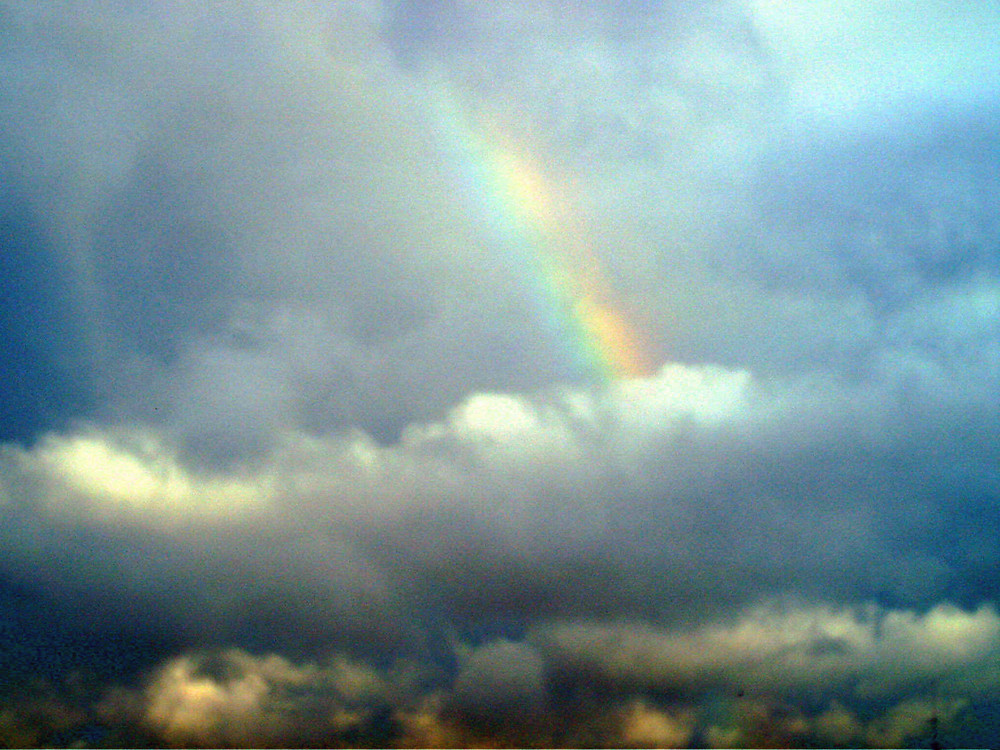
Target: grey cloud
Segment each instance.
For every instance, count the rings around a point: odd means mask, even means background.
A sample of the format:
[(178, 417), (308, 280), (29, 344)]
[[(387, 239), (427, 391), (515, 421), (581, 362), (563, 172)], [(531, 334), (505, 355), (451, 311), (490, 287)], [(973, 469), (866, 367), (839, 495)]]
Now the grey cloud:
[[(535, 402), (506, 395), (479, 395), (454, 410), (446, 421), (408, 428), (397, 445), (383, 446), (360, 432), (323, 439), (287, 432), (258, 464), (221, 470), (192, 467), (172, 445), (150, 434), (51, 437), (31, 451), (7, 449), (3, 465), (8, 547), (4, 569), (28, 581), (81, 592), (112, 586), (161, 603), (168, 618), (224, 632), (254, 620), (254, 608), (288, 607), (302, 633), (317, 629), (340, 641), (370, 626), (379, 638), (401, 638), (412, 626), (402, 614), (413, 606), (432, 622), (493, 617), (525, 618), (622, 612), (676, 621), (702, 617), (785, 592), (834, 602), (876, 596), (901, 605), (925, 605), (946, 597), (972, 605), (996, 593), (984, 574), (997, 554), (988, 526), (961, 525), (965, 537), (956, 548), (945, 520), (957, 502), (990, 518), (992, 486), (987, 469), (996, 459), (974, 400), (933, 400), (921, 394), (936, 381), (914, 381), (908, 401), (897, 380), (846, 388), (829, 380), (759, 382), (740, 373), (673, 366), (651, 380), (622, 383), (606, 393), (569, 392)], [(962, 415), (964, 433), (940, 448), (941, 414)], [(35, 533), (63, 540), (42, 558), (30, 551)], [(126, 559), (143, 549), (160, 550), (137, 570)], [(85, 540), (105, 536), (108, 541), (92, 547)]]
[[(371, 3), (157, 9), (7, 4), (1, 13), (0, 164), (5, 281), (2, 423), (0, 482), (0, 625), (20, 638), (37, 612), (49, 643), (135, 635), (144, 657), (103, 675), (124, 685), (100, 710), (155, 743), (345, 742), (455, 745), (540, 738), (543, 744), (900, 744), (920, 741), (937, 689), (950, 690), (939, 715), (954, 728), (976, 711), (995, 717), (995, 611), (997, 596), (997, 282), (992, 78), (968, 83), (991, 44), (986, 4), (937, 25), (944, 11), (934, 3), (897, 22), (916, 39), (908, 49), (866, 5), (850, 3), (789, 14), (767, 3), (557, 3)], [(642, 337), (659, 372), (611, 382), (581, 376), (559, 350), (571, 337), (538, 314), (537, 247), (511, 247), (468, 178), (463, 132), (505, 143), (534, 164), (571, 219), (564, 227)], [(50, 695), (58, 709), (13, 700), (0, 725), (17, 743), (58, 742), (91, 708)], [(388, 677), (389, 652), (420, 662), (420, 677)], [(343, 668), (377, 686), (362, 696), (342, 686)], [(840, 33), (851, 55), (811, 43), (827, 31)], [(320, 734), (300, 734), (299, 721), (312, 710), (324, 714)], [(514, 727), (508, 735), (483, 718), (500, 707)], [(23, 733), (37, 714), (54, 734)], [(968, 43), (952, 58), (945, 43), (956, 34)], [(742, 678), (754, 694), (728, 700)], [(886, 80), (867, 76), (882, 61)]]
[(481, 646), (460, 656), (459, 672), (455, 679), (453, 700), (456, 708), (477, 723), (502, 725), (512, 719), (523, 721), (539, 714), (546, 706), (544, 663), (542, 659), (529, 645), (502, 640)]
[[(107, 8), (77, 22), (116, 29), (78, 59), (68, 41), (75, 20), (43, 14), (43, 28), (57, 30), (48, 52), (85, 70), (72, 85), (93, 116), (77, 121), (56, 119), (42, 138), (17, 137), (35, 149), (59, 143), (68, 159), (28, 172), (39, 207), (58, 200), (66, 210), (45, 213), (55, 263), (73, 283), (63, 297), (77, 300), (73, 336), (87, 352), (74, 360), (87, 387), (87, 412), (161, 423), (190, 438), (195, 451), (242, 455), (262, 446), (274, 425), (307, 426), (315, 431), (356, 424), (390, 440), (410, 421), (439, 418), (446, 407), (476, 390), (521, 389), (560, 379), (566, 372), (539, 340), (521, 281), (495, 268), (495, 241), (482, 233), (448, 175), (449, 166), (426, 136), (428, 116), (417, 100), (438, 85), (430, 73), (400, 76), (378, 55), (380, 12), (349, 14), (339, 8), (294, 20), (246, 8), (185, 37), (183, 15), (173, 24), (153, 13), (137, 16), (150, 40), (129, 47), (127, 30)], [(646, 328), (654, 356), (757, 368), (868, 367), (882, 347), (912, 335), (907, 308), (887, 323), (879, 316), (881, 298), (935, 280), (913, 276), (905, 251), (922, 231), (943, 255), (951, 225), (966, 236), (975, 266), (989, 262), (989, 210), (967, 203), (988, 177), (957, 135), (929, 167), (920, 154), (895, 153), (886, 172), (927, 174), (915, 183), (899, 175), (865, 199), (872, 176), (861, 163), (871, 146), (829, 157), (837, 166), (815, 175), (813, 148), (790, 155), (783, 129), (759, 125), (781, 98), (725, 92), (713, 115), (732, 123), (722, 130), (701, 122), (663, 126), (685, 142), (672, 148), (670, 165), (597, 171), (607, 160), (591, 154), (581, 175), (581, 211), (595, 212), (593, 250), (612, 272), (625, 303)], [(681, 59), (703, 83), (768, 65), (767, 53), (750, 36), (755, 12), (718, 2), (684, 12), (667, 3), (643, 16), (637, 38), (612, 39), (617, 15), (598, 3), (552, 42), (553, 15), (496, 7), (497, 23), (462, 6), (486, 49), (504, 39), (549, 55), (557, 41), (572, 50), (565, 75), (539, 80), (565, 94), (568, 117), (597, 101), (627, 108), (683, 88), (672, 67)], [(914, 208), (871, 217), (845, 235), (842, 218), (859, 199), (871, 207), (898, 190), (913, 193)], [(476, 97), (497, 96), (502, 87), (462, 83), (463, 52), (438, 48), (439, 65), (456, 77), (457, 96), (473, 113)], [(793, 176), (758, 184), (752, 166), (757, 153), (810, 173), (811, 209)], [(488, 66), (509, 76), (512, 99), (542, 114), (550, 109), (525, 76), (548, 61), (531, 61), (523, 77), (507, 65)], [(322, 53), (366, 28), (372, 47), (350, 62)], [(554, 142), (537, 146), (547, 160), (575, 140), (545, 127)], [(63, 75), (56, 69), (20, 67), (35, 87)], [(6, 49), (15, 61), (33, 39), (27, 23)], [(27, 115), (45, 106), (26, 104), (12, 115), (10, 128), (32, 129)], [(235, 388), (230, 367), (261, 369), (261, 376)], [(617, 67), (625, 60), (646, 64), (661, 80)], [(77, 184), (76, 193), (61, 200), (48, 186)], [(716, 46), (736, 45), (737, 57), (717, 60)], [(85, 181), (63, 179), (75, 158)], [(752, 115), (732, 108), (736, 101), (761, 109)], [(696, 89), (688, 98), (699, 105), (712, 99)], [(602, 59), (616, 72), (593, 75)], [(905, 223), (920, 214), (926, 231)], [(897, 138), (892, 128), (871, 138)], [(944, 256), (931, 264), (963, 262)]]
[[(994, 273), (990, 249), (996, 229), (989, 206), (995, 145), (982, 123), (986, 115), (949, 96), (919, 70), (897, 71), (900, 84), (933, 90), (876, 118), (831, 117), (818, 124), (798, 110), (802, 96), (825, 96), (833, 112), (880, 103), (879, 84), (829, 89), (805, 67), (789, 67), (786, 54), (807, 55), (797, 44), (824, 24), (840, 29), (849, 17), (871, 25), (873, 34), (891, 36), (886, 23), (859, 6), (810, 21), (754, 4), (705, 3), (686, 11), (660, 3), (645, 16), (636, 35), (618, 40), (611, 31), (623, 16), (596, 2), (556, 24), (557, 4), (542, 4), (533, 12), (519, 13), (502, 4), (464, 24), (460, 48), (426, 41), (424, 52), (487, 123), (506, 108), (517, 109), (504, 126), (524, 130), (524, 140), (563, 170), (576, 152), (576, 177), (586, 188), (586, 205), (612, 227), (606, 240), (596, 229), (595, 253), (610, 267), (631, 311), (648, 326), (658, 355), (685, 361), (710, 361), (765, 370), (835, 368), (850, 373), (869, 368), (882, 349), (900, 343), (897, 313), (940, 291), (941, 274)], [(609, 117), (650, 129), (644, 138), (663, 151), (656, 157), (617, 161), (630, 151), (609, 123), (592, 124), (598, 147), (573, 132), (573, 122), (597, 106), (610, 109)], [(924, 32), (913, 51), (969, 71), (977, 68), (979, 57), (946, 60), (942, 39)], [(840, 74), (861, 78), (876, 49), (839, 58)], [(971, 14), (952, 18), (955, 34), (972, 36), (979, 51), (984, 38)], [(914, 9), (906, 24), (934, 29), (939, 8)], [(738, 81), (714, 98), (704, 90), (730, 77)], [(665, 110), (631, 114), (628, 110), (659, 102)], [(685, 117), (667, 110), (671, 97)], [(532, 77), (539, 67), (559, 74)], [(864, 36), (848, 36), (852, 44), (864, 46)], [(466, 13), (456, 4), (446, 13)]]
[[(939, 608), (922, 617), (903, 611), (855, 613), (792, 608), (781, 614), (748, 613), (731, 624), (709, 626), (696, 633), (653, 633), (616, 625), (564, 624), (527, 643), (500, 639), (473, 647), (456, 643), (459, 667), (453, 672), (431, 662), (399, 661), (377, 666), (333, 652), (307, 661), (230, 649), (199, 650), (170, 657), (132, 685), (69, 700), (57, 693), (22, 704), (4, 718), (10, 732), (30, 713), (39, 721), (39, 736), (80, 736), (87, 720), (107, 737), (180, 745), (209, 744), (218, 746), (323, 743), (356, 745), (465, 746), (490, 740), (505, 744), (635, 746), (702, 744), (714, 747), (777, 742), (796, 745), (823, 743), (892, 746), (929, 739), (933, 717), (940, 737), (976, 738), (975, 722), (989, 719), (989, 710), (951, 692), (959, 683), (940, 684), (933, 695), (898, 682), (875, 703), (865, 696), (868, 676), (895, 678), (899, 656), (912, 647), (947, 657), (933, 668), (968, 667), (967, 675), (991, 662), (997, 645), (995, 612)], [(852, 646), (797, 673), (804, 645), (833, 630)], [(610, 682), (595, 681), (588, 658), (613, 670)], [(792, 682), (757, 681), (761, 669), (781, 670)], [(809, 685), (807, 705), (796, 704), (789, 689)], [(618, 647), (609, 651), (600, 647), (603, 637), (613, 637)], [(700, 673), (695, 690), (687, 680)], [(584, 685), (601, 693), (580, 694)], [(497, 703), (489, 701), (483, 690), (496, 695)]]
[(851, 610), (811, 609), (792, 604), (744, 612), (730, 624), (709, 624), (694, 631), (676, 630), (657, 632), (643, 625), (575, 623), (542, 627), (533, 639), (554, 662), (569, 662), (582, 669), (592, 669), (613, 682), (698, 693), (710, 685), (726, 684), (729, 691), (789, 693), (846, 690), (860, 698), (903, 694), (931, 686), (957, 694), (974, 694), (986, 686), (993, 669), (989, 666), (1000, 643), (996, 612), (990, 606), (969, 612), (941, 605), (921, 615), (906, 611), (885, 611), (873, 606)]
[[(157, 422), (223, 443), (238, 443), (249, 422), (274, 423), (252, 404), (275, 403), (283, 423), (308, 424), (318, 430), (355, 423), (391, 437), (411, 418), (428, 418), (475, 387), (522, 386), (538, 376), (552, 380), (560, 371), (553, 357), (533, 344), (539, 329), (524, 312), (529, 301), (484, 260), (484, 242), (426, 130), (420, 95), (387, 76), (375, 48), (356, 60), (324, 56), (369, 20), (339, 26), (305, 8), (300, 20), (241, 6), (190, 37), (183, 30), (197, 15), (192, 8), (173, 19), (140, 13), (131, 28), (103, 5), (85, 14), (60, 17), (21, 8), (23, 23), (6, 50), (17, 73), (8, 83), (16, 102), (32, 88), (67, 83), (76, 99), (32, 101), (10, 113), (7, 163), (25, 166), (57, 149), (67, 155), (24, 171), (20, 184), (31, 214), (45, 218), (37, 232), (52, 243), (51, 266), (70, 281), (59, 296), (71, 304), (73, 336), (83, 349), (74, 362), (91, 401), (88, 416)], [(205, 350), (216, 350), (215, 362), (258, 363), (266, 371), (252, 394), (250, 383), (227, 395), (232, 379), (204, 364)], [(107, 31), (82, 58), (69, 43), (75, 25)], [(64, 106), (88, 117), (59, 119), (36, 131), (28, 115)], [(42, 50), (66, 64), (33, 69), (26, 61), (45, 32)], [(233, 414), (225, 404), (244, 401), (247, 414)], [(199, 381), (219, 395), (207, 401)], [(38, 307), (54, 304), (51, 292)]]
[[(622, 159), (663, 163), (660, 156), (679, 154), (676, 146), (701, 129), (722, 122), (737, 122), (732, 106), (753, 112), (774, 84), (768, 72), (769, 64), (749, 14), (735, 2), (712, 2), (695, 5), (671, 2), (644, 4), (641, 10), (625, 4), (543, 2), (528, 10), (519, 4), (502, 2), (474, 10), (464, 3), (400, 3), (395, 15), (400, 23), (391, 39), (423, 68), (439, 69), (487, 116), (496, 115), (554, 154), (600, 171)], [(416, 15), (423, 21), (418, 25), (404, 23)]]

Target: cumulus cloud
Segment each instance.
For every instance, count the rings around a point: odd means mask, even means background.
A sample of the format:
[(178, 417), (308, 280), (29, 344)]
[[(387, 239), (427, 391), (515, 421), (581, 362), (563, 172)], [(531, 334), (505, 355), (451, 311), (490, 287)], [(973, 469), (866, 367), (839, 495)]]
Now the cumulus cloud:
[[(864, 614), (833, 615), (800, 609), (783, 611), (784, 622), (763, 624), (760, 610), (745, 611), (733, 625), (711, 624), (696, 635), (702, 643), (679, 643), (690, 635), (662, 632), (656, 640), (646, 637), (636, 654), (637, 633), (610, 623), (620, 650), (606, 648), (589, 624), (562, 625), (524, 641), (502, 638), (473, 646), (457, 641), (454, 670), (434, 661), (389, 663), (378, 667), (334, 652), (317, 661), (296, 662), (274, 655), (255, 655), (235, 649), (196, 652), (174, 657), (149, 672), (137, 689), (108, 692), (92, 710), (103, 721), (126, 722), (134, 733), (174, 745), (366, 744), (371, 742), (407, 746), (465, 746), (489, 742), (524, 745), (687, 746), (732, 747), (767, 744), (859, 744), (884, 748), (920, 741), (934, 733), (954, 736), (973, 719), (968, 706), (980, 693), (953, 682), (934, 688), (888, 680), (874, 700), (866, 675), (888, 676), (906, 665), (894, 661), (901, 644), (933, 648), (967, 646), (960, 665), (970, 673), (994, 662), (999, 641), (994, 631), (985, 644), (965, 623), (984, 621), (996, 631), (996, 613), (939, 609), (921, 616), (911, 611), (870, 609)], [(807, 649), (815, 659), (842, 660), (841, 670), (808, 669), (791, 680), (761, 680), (758, 666), (770, 663), (789, 675)], [(875, 645), (867, 649), (831, 648), (830, 630), (843, 630), (847, 619)], [(915, 638), (876, 634), (870, 620), (915, 622), (922, 632)], [(594, 672), (596, 659), (615, 663), (600, 677)], [(940, 633), (944, 619), (959, 623), (954, 632)], [(792, 623), (796, 620), (811, 619), (810, 633)], [(954, 663), (940, 666), (945, 671), (957, 671)]]
[[(409, 426), (395, 445), (381, 446), (361, 432), (322, 439), (289, 432), (258, 465), (220, 472), (186, 467), (170, 444), (149, 435), (103, 433), (49, 438), (32, 449), (6, 449), (3, 500), (12, 519), (7, 566), (19, 568), (24, 527), (39, 524), (54, 534), (111, 533), (133, 545), (171, 548), (177, 553), (144, 563), (147, 579), (134, 575), (129, 587), (153, 589), (185, 567), (182, 554), (194, 556), (222, 579), (233, 574), (251, 589), (316, 588), (328, 594), (362, 590), (386, 607), (396, 595), (442, 601), (447, 609), (518, 607), (521, 600), (549, 609), (599, 607), (610, 597), (629, 609), (657, 590), (693, 613), (713, 602), (744, 602), (772, 591), (827, 592), (846, 597), (856, 588), (841, 577), (865, 575), (860, 587), (880, 586), (898, 600), (924, 600), (950, 587), (959, 594), (967, 560), (936, 567), (879, 537), (879, 525), (894, 526), (905, 507), (877, 507), (871, 501), (873, 486), (900, 503), (907, 493), (926, 492), (920, 482), (884, 463), (896, 450), (921, 439), (922, 423), (894, 434), (884, 432), (903, 406), (880, 399), (898, 387), (889, 383), (879, 395), (826, 383), (756, 383), (745, 373), (670, 366), (654, 379), (622, 383), (605, 392), (571, 391), (534, 400), (506, 395), (479, 395), (458, 406), (444, 422)], [(42, 567), (85, 588), (101, 585), (102, 570), (124, 554), (118, 546), (88, 552), (83, 560), (71, 546), (50, 556)], [(823, 518), (824, 551), (800, 557), (818, 542), (816, 518)], [(638, 587), (626, 582), (640, 570), (662, 574)], [(960, 483), (964, 478), (942, 468), (940, 483)], [(335, 568), (341, 573), (331, 578), (319, 571)]]
[(376, 718), (373, 713), (391, 690), (382, 677), (371, 668), (342, 659), (321, 666), (313, 664), (299, 666), (275, 655), (256, 657), (241, 651), (230, 651), (178, 657), (164, 664), (151, 676), (137, 703), (139, 723), (173, 745), (272, 745), (302, 741), (327, 742), (338, 737), (352, 737), (356, 743)]

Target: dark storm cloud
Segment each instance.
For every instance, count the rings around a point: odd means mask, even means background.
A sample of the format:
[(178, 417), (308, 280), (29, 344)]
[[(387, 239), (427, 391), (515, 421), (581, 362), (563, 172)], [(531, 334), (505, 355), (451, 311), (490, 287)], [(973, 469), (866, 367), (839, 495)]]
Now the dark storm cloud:
[[(8, 678), (0, 732), (9, 743), (324, 744), (754, 745), (762, 743), (892, 745), (923, 741), (931, 716), (969, 744), (988, 742), (996, 713), (998, 425), (1000, 291), (995, 254), (997, 141), (989, 127), (997, 80), (983, 61), (994, 47), (986, 4), (952, 12), (934, 3), (885, 19), (862, 3), (816, 4), (793, 15), (780, 3), (454, 3), (146, 8), (3, 6), (0, 90), (5, 349), (0, 458), (0, 632), (17, 644), (0, 661)], [(650, 376), (607, 383), (570, 377), (534, 308), (531, 270), (488, 230), (459, 178), (452, 133), (430, 104), (446, 96), (473, 129), (493, 127), (572, 188), (590, 249), (662, 368)]]

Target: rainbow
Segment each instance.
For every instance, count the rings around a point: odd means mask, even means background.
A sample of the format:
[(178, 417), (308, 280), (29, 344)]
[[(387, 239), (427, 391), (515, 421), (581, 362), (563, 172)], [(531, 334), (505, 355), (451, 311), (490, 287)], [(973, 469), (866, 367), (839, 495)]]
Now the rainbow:
[(442, 89), (434, 103), (438, 125), (447, 141), (444, 145), (459, 170), (463, 191), (475, 205), (471, 208), (487, 221), (496, 237), (508, 251), (516, 254), (516, 268), (524, 277), (537, 312), (554, 345), (561, 349), (575, 374), (609, 380), (650, 375), (653, 368), (636, 332), (606, 277), (600, 262), (588, 244), (584, 223), (564, 190), (546, 174), (524, 145), (514, 143), (497, 127), (486, 133), (473, 127), (452, 96)]

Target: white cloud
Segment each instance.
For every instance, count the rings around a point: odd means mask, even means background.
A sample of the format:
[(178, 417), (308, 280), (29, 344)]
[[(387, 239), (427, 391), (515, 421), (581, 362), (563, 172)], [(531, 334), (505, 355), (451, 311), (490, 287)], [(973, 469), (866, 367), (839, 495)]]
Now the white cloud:
[(48, 515), (101, 523), (116, 523), (123, 520), (145, 518), (153, 524), (192, 520), (231, 521), (237, 516), (259, 512), (267, 507), (271, 491), (266, 478), (231, 476), (196, 476), (186, 469), (165, 445), (153, 435), (140, 433), (119, 438), (113, 435), (84, 433), (67, 436), (50, 436), (31, 451), (9, 449), (7, 456), (11, 468), (42, 483), (34, 500)]
[(594, 449), (602, 443), (624, 458), (637, 458), (649, 440), (669, 438), (676, 424), (708, 429), (739, 419), (746, 402), (749, 375), (712, 368), (666, 367), (656, 378), (618, 383), (603, 391), (564, 391), (551, 397), (525, 398), (511, 394), (475, 394), (456, 407), (443, 422), (408, 426), (397, 444), (382, 447), (358, 430), (318, 438), (291, 431), (285, 432), (269, 455), (246, 465), (223, 470), (197, 472), (187, 468), (167, 439), (151, 431), (98, 431), (49, 436), (32, 449), (6, 448), (11, 480), (17, 474), (46, 486), (38, 498), (51, 514), (73, 516), (79, 511), (106, 513), (105, 520), (143, 510), (154, 526), (158, 519), (211, 518), (232, 520), (232, 512), (271, 511), (284, 502), (293, 505), (310, 496), (325, 496), (335, 499), (328, 513), (375, 508), (388, 516), (413, 505), (475, 503), (474, 498), (460, 499), (464, 491), (486, 490), (491, 482), (507, 483), (513, 475), (531, 483), (531, 473), (544, 472), (549, 480), (573, 487), (577, 471), (587, 476), (599, 458)]

